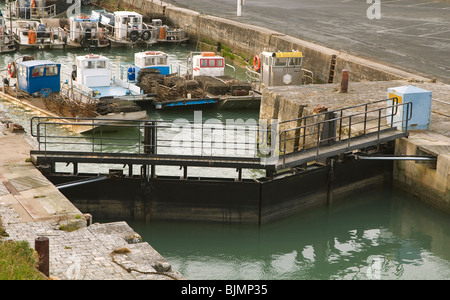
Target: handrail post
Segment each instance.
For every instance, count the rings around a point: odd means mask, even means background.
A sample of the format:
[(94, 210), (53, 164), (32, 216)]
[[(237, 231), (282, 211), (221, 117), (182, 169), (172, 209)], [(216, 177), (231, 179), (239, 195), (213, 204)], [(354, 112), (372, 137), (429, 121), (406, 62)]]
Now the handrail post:
[(351, 120), (351, 114), (349, 117), (349, 121), (348, 136), (348, 148), (350, 147), (351, 133), (351, 123), (352, 125)]
[[(396, 97), (392, 98), (391, 115), (391, 128), (394, 127), (394, 115), (396, 115), (398, 111), (398, 99), (399, 98)], [(394, 111), (394, 106), (395, 108), (395, 114)]]
[(36, 126), (36, 130), (38, 146), (39, 151), (41, 151), (41, 146), (40, 131), (40, 124), (39, 122)]
[(366, 103), (365, 108), (364, 123), (364, 135), (366, 134), (367, 122), (367, 112), (368, 106)]
[(381, 109), (379, 109), (378, 112), (379, 112), (378, 117), (378, 122), (377, 137), (377, 145), (379, 145), (379, 141), (381, 128)]
[(316, 158), (317, 160), (319, 156), (320, 140), (320, 124), (322, 123), (318, 123), (317, 126), (317, 133), (316, 146), (317, 150), (316, 151)]
[[(306, 138), (306, 119), (304, 119), (303, 130), (303, 137), (302, 150), (305, 150)], [(299, 129), (302, 130), (302, 128)]]
[(281, 135), (285, 134), (284, 135), (283, 146), (282, 153), (283, 151), (283, 167), (285, 167), (286, 150), (286, 131), (282, 131), (284, 132), (281, 132), (280, 136), (280, 142), (282, 138)]
[(94, 122), (95, 121), (91, 120), (92, 128), (93, 132), (92, 130), (92, 153), (95, 153), (95, 131)]
[(47, 155), (47, 125), (48, 124), (44, 123), (45, 126), (44, 133), (45, 131), (44, 136), (44, 146), (45, 158)]
[(156, 127), (154, 122), (145, 122), (144, 125), (144, 153), (147, 154), (155, 154), (157, 153), (156, 140)]

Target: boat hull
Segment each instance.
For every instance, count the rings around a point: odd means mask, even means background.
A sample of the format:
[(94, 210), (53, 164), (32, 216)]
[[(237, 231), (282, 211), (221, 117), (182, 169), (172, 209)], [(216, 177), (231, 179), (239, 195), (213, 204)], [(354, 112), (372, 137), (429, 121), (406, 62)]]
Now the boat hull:
[(211, 108), (217, 105), (217, 104), (220, 100), (220, 98), (203, 98), (199, 99), (185, 99), (172, 101), (160, 102), (155, 102), (153, 103), (156, 109), (159, 110), (169, 110), (182, 109), (205, 108)]
[(5, 53), (9, 52), (16, 51), (16, 46), (15, 48), (14, 44), (9, 44), (11, 45), (0, 45), (0, 53)]
[(82, 120), (80, 120), (80, 124), (73, 124), (76, 122), (71, 122), (69, 126), (72, 131), (80, 134), (93, 132), (94, 131), (100, 130), (103, 132), (107, 132), (116, 131), (124, 128), (124, 126), (122, 125), (131, 124), (135, 121), (144, 120), (148, 118), (146, 110), (141, 110), (143, 111), (139, 111), (124, 113), (114, 113), (100, 116), (95, 119), (89, 120), (89, 124)]

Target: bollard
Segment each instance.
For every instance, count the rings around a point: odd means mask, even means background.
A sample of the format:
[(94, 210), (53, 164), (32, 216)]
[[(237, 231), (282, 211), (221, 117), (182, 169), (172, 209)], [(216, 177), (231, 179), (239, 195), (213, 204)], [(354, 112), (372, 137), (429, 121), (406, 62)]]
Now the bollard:
[(343, 70), (342, 70), (341, 87), (340, 92), (343, 93), (347, 93), (348, 89), (349, 71), (345, 69)]
[(35, 239), (35, 249), (38, 255), (39, 260), (38, 265), (38, 270), (44, 274), (45, 276), (49, 277), (49, 241), (48, 237), (39, 237)]

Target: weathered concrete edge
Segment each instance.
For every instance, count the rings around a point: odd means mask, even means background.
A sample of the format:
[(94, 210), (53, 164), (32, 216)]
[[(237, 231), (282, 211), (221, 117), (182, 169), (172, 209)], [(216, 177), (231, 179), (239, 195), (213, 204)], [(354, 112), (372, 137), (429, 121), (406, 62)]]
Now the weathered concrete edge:
[[(397, 161), (394, 163), (393, 176), (393, 185), (415, 196), (421, 201), (435, 207), (440, 210), (450, 214), (450, 153), (437, 153), (437, 159), (435, 168), (431, 167), (427, 164), (423, 164), (412, 161)], [(430, 132), (429, 131), (411, 131), (409, 138), (404, 138), (397, 140), (395, 149), (396, 154), (407, 155), (416, 155), (421, 152), (420, 147), (426, 145), (448, 145), (450, 148), (450, 138)]]

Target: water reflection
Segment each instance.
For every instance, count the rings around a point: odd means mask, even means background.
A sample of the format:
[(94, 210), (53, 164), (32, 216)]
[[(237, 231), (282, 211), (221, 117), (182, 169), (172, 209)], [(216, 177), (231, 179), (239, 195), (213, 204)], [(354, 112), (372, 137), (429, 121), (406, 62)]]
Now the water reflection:
[(441, 213), (397, 191), (382, 191), (365, 195), (358, 195), (353, 198), (333, 205), (332, 209), (317, 208), (280, 221), (264, 225), (260, 227), (236, 225), (160, 222), (153, 222), (147, 225), (141, 224), (132, 224), (134, 228), (155, 248), (189, 279), (446, 279), (450, 278), (450, 259), (448, 250), (450, 239), (448, 216)]

